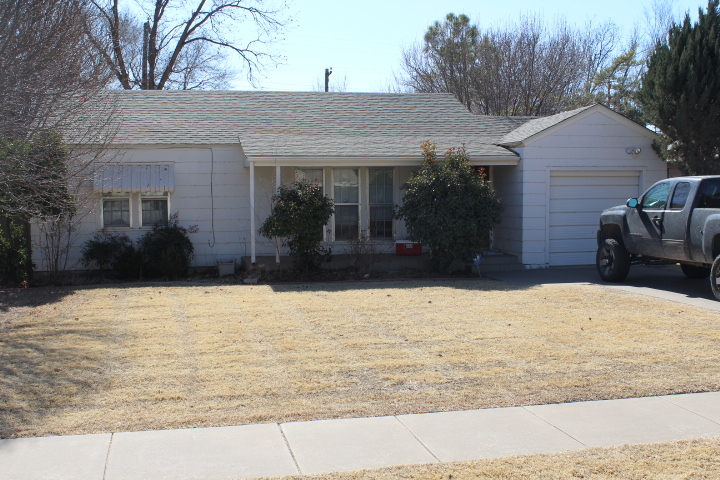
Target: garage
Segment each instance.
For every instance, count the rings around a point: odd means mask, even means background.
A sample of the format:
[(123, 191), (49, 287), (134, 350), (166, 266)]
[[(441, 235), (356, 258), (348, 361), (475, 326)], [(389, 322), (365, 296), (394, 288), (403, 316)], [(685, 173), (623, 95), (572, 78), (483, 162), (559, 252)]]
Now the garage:
[(625, 203), (628, 198), (637, 197), (640, 193), (640, 171), (550, 171), (549, 222), (549, 264), (554, 266), (567, 265), (586, 265), (595, 263), (596, 237), (600, 213), (607, 208)]

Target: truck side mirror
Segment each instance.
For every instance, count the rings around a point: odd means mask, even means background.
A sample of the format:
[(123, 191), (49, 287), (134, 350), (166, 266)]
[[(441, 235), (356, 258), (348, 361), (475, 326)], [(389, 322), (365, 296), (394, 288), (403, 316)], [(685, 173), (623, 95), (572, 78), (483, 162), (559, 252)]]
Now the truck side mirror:
[(637, 208), (637, 207), (639, 204), (638, 199), (634, 198), (627, 199), (626, 206), (632, 208)]

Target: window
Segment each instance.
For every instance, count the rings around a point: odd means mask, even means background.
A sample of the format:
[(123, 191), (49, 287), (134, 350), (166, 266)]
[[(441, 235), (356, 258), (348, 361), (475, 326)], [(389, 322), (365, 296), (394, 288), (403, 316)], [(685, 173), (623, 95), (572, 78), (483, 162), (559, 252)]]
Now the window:
[(670, 205), (670, 209), (676, 209), (680, 210), (683, 209), (687, 201), (691, 186), (689, 182), (679, 182), (675, 188)]
[(154, 192), (147, 192), (140, 194), (136, 193), (120, 194), (106, 194), (102, 201), (102, 210), (101, 215), (103, 227), (148, 228), (156, 224), (166, 225), (169, 219), (169, 198), (166, 193)]
[(671, 183), (666, 182), (657, 185), (652, 188), (645, 195), (642, 200), (642, 209), (661, 210), (665, 209), (667, 203), (667, 199)]
[(295, 180), (301, 182), (315, 183), (323, 186), (323, 170), (320, 168), (310, 168), (300, 169), (300, 168), (296, 170)]
[(359, 235), (359, 180), (358, 169), (333, 169), (333, 189), (335, 206), (334, 235), (335, 240), (346, 240), (357, 239)]
[(151, 197), (149, 198), (141, 198), (141, 225), (144, 227), (152, 226), (157, 224), (166, 225), (168, 221), (168, 203), (166, 197), (156, 198)]
[(720, 208), (720, 183), (716, 180), (705, 180), (700, 187), (700, 199), (697, 208)]
[(130, 227), (131, 218), (130, 215), (130, 198), (104, 198), (102, 204), (102, 214), (103, 226), (122, 227)]
[(393, 168), (369, 168), (369, 197), (368, 201), (369, 205), (369, 234), (370, 238), (393, 238)]

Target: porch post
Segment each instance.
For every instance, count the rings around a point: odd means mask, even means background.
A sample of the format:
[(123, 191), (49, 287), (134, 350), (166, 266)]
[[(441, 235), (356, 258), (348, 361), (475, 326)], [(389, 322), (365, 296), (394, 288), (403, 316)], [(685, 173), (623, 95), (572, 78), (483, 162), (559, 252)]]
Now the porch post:
[(250, 236), (251, 263), (256, 263), (255, 228), (255, 177), (254, 162), (250, 161), (249, 163), (250, 167), (250, 193), (249, 191), (250, 199)]
[[(277, 193), (281, 185), (281, 167), (278, 165), (276, 165), (276, 191)], [(280, 264), (279, 243), (279, 238), (275, 236), (276, 258), (276, 264)]]

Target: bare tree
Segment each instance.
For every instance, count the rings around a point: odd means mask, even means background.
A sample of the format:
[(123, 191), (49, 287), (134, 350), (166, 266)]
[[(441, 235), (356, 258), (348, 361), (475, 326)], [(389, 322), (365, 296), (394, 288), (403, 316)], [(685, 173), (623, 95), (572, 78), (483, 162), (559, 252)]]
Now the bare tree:
[[(77, 203), (82, 195), (82, 189), (92, 174), (92, 162), (102, 151), (101, 146), (112, 137), (111, 115), (114, 105), (101, 96), (110, 77), (105, 62), (93, 53), (85, 32), (88, 21), (88, 4), (86, 0), (0, 0), (0, 172), (0, 216), (8, 222), (25, 225), (26, 236), (31, 218), (41, 222), (51, 219), (58, 225), (76, 217)], [(71, 144), (65, 143), (63, 136), (71, 136)]]
[(648, 58), (652, 54), (657, 44), (667, 40), (669, 30), (675, 22), (682, 18), (676, 14), (676, 0), (653, 0), (649, 6), (644, 6), (644, 18), (645, 22), (644, 29), (644, 41), (642, 47), (643, 57)]
[[(175, 89), (221, 88), (226, 86), (230, 74), (225, 67), (228, 52), (237, 54), (246, 69), (248, 78), (252, 83), (256, 72), (266, 60), (272, 61), (274, 57), (262, 49), (283, 25), (278, 9), (264, 8), (264, 0), (234, 0), (220, 1), (196, 0), (189, 2), (178, 0), (141, 0), (137, 2), (142, 12), (138, 14), (120, 5), (120, 0), (89, 0), (93, 7), (94, 18), (87, 31), (96, 51), (100, 53), (113, 73), (120, 87), (124, 89), (145, 89), (150, 90)], [(251, 40), (241, 40), (238, 35), (241, 25), (249, 21), (252, 25)]]
[(552, 114), (576, 106), (590, 89), (596, 72), (605, 67), (616, 44), (616, 27), (609, 23), (597, 27), (587, 26), (582, 30), (571, 27), (563, 18), (548, 26), (541, 17), (528, 15), (499, 27), (483, 30), (471, 24), (467, 16), (449, 14), (441, 25), (438, 21), (428, 29), (423, 44), (412, 47), (404, 52), (402, 84), (416, 92), (452, 92), (471, 112), (489, 115), (512, 115), (531, 116)]

